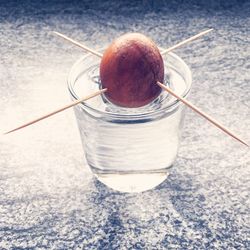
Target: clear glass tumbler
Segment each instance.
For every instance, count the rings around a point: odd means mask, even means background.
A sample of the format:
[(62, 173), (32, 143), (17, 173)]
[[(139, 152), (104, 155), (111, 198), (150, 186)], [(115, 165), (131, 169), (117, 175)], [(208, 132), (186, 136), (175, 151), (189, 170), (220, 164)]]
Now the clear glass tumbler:
[[(125, 108), (119, 107), (109, 102), (104, 95), (95, 97), (74, 107), (76, 117), (87, 162), (95, 176), (103, 183), (116, 190), (124, 192), (140, 192), (153, 188), (165, 180), (169, 173), (169, 169), (173, 164), (176, 158), (179, 146), (180, 136), (184, 113), (184, 105), (163, 90), (159, 97), (151, 103), (143, 107), (137, 108)], [(76, 100), (92, 93), (101, 88), (99, 77), (99, 70), (100, 58), (87, 54), (75, 63), (70, 72), (68, 79), (68, 87), (72, 100)], [(177, 93), (185, 98), (189, 92), (191, 85), (191, 73), (188, 67), (182, 59), (173, 53), (169, 53), (163, 57), (165, 68), (165, 77), (164, 84), (168, 85)]]

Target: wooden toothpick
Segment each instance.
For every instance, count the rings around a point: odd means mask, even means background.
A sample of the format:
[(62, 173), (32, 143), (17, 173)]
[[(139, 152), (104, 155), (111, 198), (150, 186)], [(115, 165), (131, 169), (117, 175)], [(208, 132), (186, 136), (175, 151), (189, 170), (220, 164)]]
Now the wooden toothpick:
[(10, 133), (26, 127), (37, 122), (49, 117), (63, 111), (76, 105), (82, 102), (97, 96), (108, 90), (106, 89), (102, 89), (98, 91), (89, 95), (88, 96), (83, 98), (79, 100), (77, 100), (65, 106), (47, 114), (40, 117), (22, 125), (16, 128), (4, 133), (4, 134), (8, 134)]
[(242, 140), (231, 131), (227, 128), (221, 124), (213, 118), (201, 110), (193, 104), (182, 97), (178, 95), (172, 90), (170, 88), (163, 84), (158, 81), (157, 84), (163, 89), (172, 95), (183, 103), (197, 113), (206, 119), (214, 125), (230, 136), (237, 140), (243, 144), (247, 146), (249, 146), (247, 143)]
[(89, 48), (86, 46), (72, 39), (61, 33), (54, 31), (52, 32), (59, 36), (68, 41), (81, 48), (88, 52), (93, 53), (91, 54), (95, 55), (99, 57), (102, 57), (102, 54), (90, 48)]
[(187, 39), (182, 41), (175, 45), (161, 52), (161, 55), (163, 55), (172, 51), (173, 50), (178, 48), (198, 38), (212, 31), (214, 29), (212, 28), (210, 29), (209, 29), (205, 31), (199, 33)]

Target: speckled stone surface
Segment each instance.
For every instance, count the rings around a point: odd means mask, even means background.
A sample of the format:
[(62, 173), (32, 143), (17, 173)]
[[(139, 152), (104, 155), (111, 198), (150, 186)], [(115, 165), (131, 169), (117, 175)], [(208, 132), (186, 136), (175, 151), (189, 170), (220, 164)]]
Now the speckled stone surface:
[[(126, 194), (113, 191), (94, 179), (86, 164), (74, 115), (71, 109), (52, 118), (18, 132), (0, 138), (0, 249), (250, 249), (249, 233), (250, 185), (250, 155), (248, 149), (224, 134), (191, 111), (187, 110), (181, 145), (178, 157), (168, 179), (154, 190), (136, 194)], [(250, 114), (250, 87), (249, 83), (250, 59), (250, 1), (214, 1), (208, 4), (204, 1), (189, 1), (189, 5), (183, 1), (68, 1), (44, 1), (40, 3), (33, 1), (0, 1), (0, 124), (2, 132), (12, 128), (21, 123), (69, 102), (69, 98), (66, 86), (67, 75), (73, 63), (83, 54), (81, 50), (53, 35), (51, 31), (56, 30), (64, 33), (94, 48), (102, 47), (108, 44), (117, 36), (125, 32), (134, 31), (142, 32), (156, 41), (159, 46), (166, 47), (209, 27), (215, 28), (214, 32), (199, 40), (176, 51), (189, 65), (193, 74), (193, 87), (189, 99), (198, 106), (238, 133), (242, 137), (249, 142)]]

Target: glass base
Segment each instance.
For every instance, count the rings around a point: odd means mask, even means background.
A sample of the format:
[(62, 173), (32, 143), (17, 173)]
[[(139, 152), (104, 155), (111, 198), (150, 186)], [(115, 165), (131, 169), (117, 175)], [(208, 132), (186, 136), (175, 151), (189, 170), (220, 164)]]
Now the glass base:
[(112, 174), (108, 173), (104, 174), (96, 173), (95, 174), (98, 180), (107, 186), (117, 191), (123, 192), (127, 192), (132, 193), (141, 192), (154, 188), (164, 181), (168, 176), (170, 172), (165, 172), (163, 173), (145, 173), (119, 174)]

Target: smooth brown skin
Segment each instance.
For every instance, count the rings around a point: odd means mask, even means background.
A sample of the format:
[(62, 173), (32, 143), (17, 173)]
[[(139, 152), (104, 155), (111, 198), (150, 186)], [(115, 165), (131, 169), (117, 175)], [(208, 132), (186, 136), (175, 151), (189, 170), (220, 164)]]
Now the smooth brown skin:
[(161, 93), (161, 88), (155, 83), (158, 81), (163, 82), (164, 76), (164, 66), (162, 57), (159, 50), (152, 40), (141, 34), (137, 33), (129, 33), (124, 35), (123, 35), (114, 41), (106, 50), (103, 55), (100, 66), (100, 75), (102, 87), (108, 89), (105, 95), (111, 102), (117, 105), (125, 107), (134, 108), (143, 106), (149, 103), (157, 97)]

